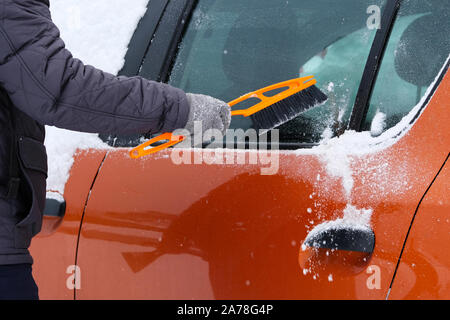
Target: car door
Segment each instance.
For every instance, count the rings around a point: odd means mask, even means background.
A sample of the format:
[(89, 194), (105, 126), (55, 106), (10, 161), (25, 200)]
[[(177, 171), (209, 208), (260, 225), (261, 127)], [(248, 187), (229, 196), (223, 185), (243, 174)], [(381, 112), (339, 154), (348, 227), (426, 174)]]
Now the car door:
[[(413, 43), (412, 25), (424, 16), (446, 18), (427, 1), (403, 1), (401, 8), (398, 1), (343, 1), (330, 5), (328, 1), (276, 2), (272, 1), (201, 1), (169, 2), (139, 73), (153, 79), (166, 81), (189, 92), (210, 94), (227, 101), (244, 93), (271, 83), (313, 73), (319, 81), (318, 85), (329, 97), (328, 102), (255, 141), (248, 119), (233, 119), (232, 133), (247, 131), (247, 135), (234, 136), (231, 144), (212, 148), (173, 148), (136, 160), (129, 157), (129, 148), (137, 141), (129, 139), (107, 154), (92, 190), (83, 220), (77, 261), (81, 274), (81, 289), (77, 291), (77, 299), (105, 298), (116, 299), (307, 299), (321, 298), (383, 299), (387, 296), (402, 247), (416, 207), (447, 155), (449, 137), (444, 112), (448, 98), (448, 56), (434, 54), (425, 67), (433, 67), (434, 73), (418, 83), (418, 73), (412, 73), (411, 65), (395, 62), (398, 50)], [(418, 53), (412, 47), (405, 50), (405, 58)], [(377, 7), (383, 15), (378, 30), (376, 15)], [(442, 41), (429, 44), (439, 53)], [(416, 27), (425, 38), (430, 30)], [(444, 40), (444, 30), (437, 30)], [(430, 22), (419, 20), (422, 26)]]

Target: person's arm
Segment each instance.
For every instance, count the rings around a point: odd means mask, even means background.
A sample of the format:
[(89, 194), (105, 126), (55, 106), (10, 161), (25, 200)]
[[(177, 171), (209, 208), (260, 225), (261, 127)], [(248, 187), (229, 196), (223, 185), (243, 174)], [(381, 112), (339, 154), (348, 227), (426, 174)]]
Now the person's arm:
[(61, 39), (58, 28), (51, 22), (49, 9), (42, 0), (4, 0), (0, 5), (0, 84), (7, 92), (14, 105), (40, 123), (78, 131), (98, 133), (119, 133), (117, 134), (156, 132), (170, 132), (186, 125), (190, 109), (185, 92), (168, 85), (149, 81), (140, 77), (118, 77), (84, 64), (72, 56)]

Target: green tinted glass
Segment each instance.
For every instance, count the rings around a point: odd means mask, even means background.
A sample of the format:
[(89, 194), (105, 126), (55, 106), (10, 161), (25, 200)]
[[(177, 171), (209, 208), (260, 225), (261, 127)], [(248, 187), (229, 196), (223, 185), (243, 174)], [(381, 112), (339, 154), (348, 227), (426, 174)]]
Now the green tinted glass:
[(450, 53), (450, 2), (446, 0), (403, 0), (381, 66), (372, 96), (369, 109), (363, 129), (372, 131), (374, 135), (380, 134), (385, 130), (394, 126), (418, 104), (428, 88), (434, 81)]
[[(170, 79), (170, 84), (181, 88), (187, 92), (209, 94), (225, 101), (230, 101), (246, 93), (272, 84), (301, 76), (313, 75), (317, 78), (319, 88), (329, 96), (329, 101), (324, 105), (307, 112), (279, 128), (281, 142), (319, 142), (325, 132), (332, 136), (347, 126), (366, 62), (376, 31), (369, 23), (373, 12), (367, 9), (374, 6), (382, 8), (385, 0), (344, 0), (338, 1), (312, 0), (296, 1), (274, 0), (199, 0), (196, 8), (183, 39)], [(249, 118), (233, 117), (232, 128), (252, 128), (252, 123)]]

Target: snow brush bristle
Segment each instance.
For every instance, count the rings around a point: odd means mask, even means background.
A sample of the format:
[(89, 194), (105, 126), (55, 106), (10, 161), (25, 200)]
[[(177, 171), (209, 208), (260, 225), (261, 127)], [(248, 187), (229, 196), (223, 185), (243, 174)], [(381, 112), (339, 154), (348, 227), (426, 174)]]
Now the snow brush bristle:
[(267, 131), (279, 126), (297, 117), (302, 113), (307, 111), (326, 102), (328, 98), (323, 92), (314, 85), (309, 87), (278, 102), (250, 116), (253, 122), (254, 128), (258, 130)]

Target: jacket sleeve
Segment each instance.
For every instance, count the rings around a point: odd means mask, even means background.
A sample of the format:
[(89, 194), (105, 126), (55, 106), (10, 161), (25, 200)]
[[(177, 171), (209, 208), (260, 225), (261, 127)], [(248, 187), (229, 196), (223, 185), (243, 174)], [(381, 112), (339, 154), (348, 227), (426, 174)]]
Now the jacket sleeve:
[(0, 6), (0, 83), (6, 91), (15, 106), (42, 124), (78, 131), (97, 133), (115, 133), (119, 134), (169, 132), (185, 126), (189, 112), (189, 106), (184, 92), (168, 85), (147, 80), (140, 77), (127, 77), (115, 76), (84, 64), (80, 60), (73, 58), (60, 37), (59, 30), (51, 21), (49, 9), (43, 2), (35, 0), (3, 0)]

